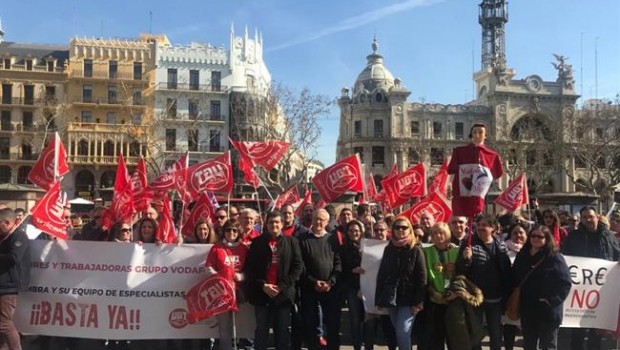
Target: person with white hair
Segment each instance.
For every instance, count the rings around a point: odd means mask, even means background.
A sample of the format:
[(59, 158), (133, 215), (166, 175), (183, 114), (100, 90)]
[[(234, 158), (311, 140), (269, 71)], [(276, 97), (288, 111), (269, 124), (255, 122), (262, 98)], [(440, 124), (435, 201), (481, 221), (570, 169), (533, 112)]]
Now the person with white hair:
[(258, 214), (254, 209), (250, 208), (246, 208), (241, 210), (239, 218), (239, 226), (241, 237), (241, 242), (244, 244), (249, 245), (254, 238), (260, 236), (260, 232), (256, 230), (255, 226)]

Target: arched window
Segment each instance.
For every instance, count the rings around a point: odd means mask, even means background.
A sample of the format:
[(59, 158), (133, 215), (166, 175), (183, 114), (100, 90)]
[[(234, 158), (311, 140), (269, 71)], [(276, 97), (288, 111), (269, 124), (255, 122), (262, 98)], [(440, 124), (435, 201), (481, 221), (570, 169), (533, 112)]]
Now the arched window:
[(31, 183), (28, 179), (28, 175), (33, 167), (27, 166), (23, 166), (18, 169), (18, 173), (17, 182), (19, 184), (31, 184)]
[(139, 142), (135, 141), (131, 143), (129, 149), (129, 156), (134, 157), (138, 157), (142, 154), (140, 153), (141, 149), (141, 146)]
[(24, 160), (32, 160), (32, 147), (29, 143), (25, 142), (21, 144), (21, 158)]
[(414, 165), (420, 163), (420, 155), (418, 151), (413, 148), (410, 147), (408, 150), (408, 157), (409, 165)]
[(103, 151), (103, 155), (106, 156), (114, 156), (114, 144), (111, 140), (107, 140), (104, 144)]
[(87, 156), (88, 154), (88, 150), (89, 146), (87, 141), (85, 140), (80, 140), (78, 143), (77, 155), (83, 156)]
[(91, 192), (94, 188), (94, 176), (90, 171), (86, 170), (81, 170), (76, 174), (75, 181), (75, 188), (77, 192)]
[(102, 188), (109, 188), (114, 186), (115, 179), (116, 173), (115, 171), (105, 171), (102, 175), (100, 180), (100, 184)]

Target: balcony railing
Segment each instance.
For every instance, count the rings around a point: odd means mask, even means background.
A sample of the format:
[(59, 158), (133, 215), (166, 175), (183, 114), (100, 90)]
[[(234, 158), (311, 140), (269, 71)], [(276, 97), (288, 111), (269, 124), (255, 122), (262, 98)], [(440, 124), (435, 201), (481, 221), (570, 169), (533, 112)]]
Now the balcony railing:
[(7, 97), (3, 96), (0, 100), (0, 104), (5, 105), (12, 105), (29, 106), (33, 106), (38, 105), (43, 103), (48, 104), (50, 103), (49, 99), (45, 98), (41, 99), (41, 98), (37, 99), (33, 98), (19, 97)]
[(97, 123), (75, 122), (70, 122), (67, 126), (67, 131), (72, 132), (95, 132), (122, 133), (126, 133), (129, 131), (135, 131), (139, 134), (145, 135), (148, 130), (148, 126), (144, 125), (122, 124), (109, 124)]
[[(72, 163), (87, 164), (113, 165), (117, 165), (117, 156), (110, 156), (88, 155), (68, 155), (68, 162)], [(126, 164), (137, 164), (140, 158), (141, 157), (125, 157)]]
[(70, 77), (75, 78), (85, 78), (100, 79), (121, 80), (146, 81), (146, 75), (143, 74), (139, 75), (134, 75), (133, 71), (129, 72), (123, 71), (111, 72), (106, 69), (97, 69), (90, 71), (85, 71), (80, 68), (75, 68), (71, 70)]
[(226, 92), (229, 87), (221, 85), (213, 84), (195, 84), (183, 83), (165, 82), (161, 82), (157, 84), (157, 90), (166, 90), (185, 91), (208, 92)]
[(63, 73), (64, 71), (64, 67), (60, 66), (56, 66), (52, 71), (49, 71), (47, 66), (35, 65), (32, 66), (32, 69), (27, 69), (26, 65), (22, 64), (11, 64), (10, 68), (6, 69), (2, 63), (0, 63), (0, 69), (4, 69), (16, 71), (26, 71), (52, 73)]

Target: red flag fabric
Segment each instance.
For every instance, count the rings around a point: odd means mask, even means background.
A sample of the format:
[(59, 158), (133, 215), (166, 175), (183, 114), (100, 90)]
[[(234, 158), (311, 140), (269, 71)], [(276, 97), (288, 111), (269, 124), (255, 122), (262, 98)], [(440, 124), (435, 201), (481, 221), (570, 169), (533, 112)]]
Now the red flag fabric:
[(363, 191), (363, 179), (359, 159), (357, 155), (353, 155), (340, 161), (316, 174), (312, 181), (315, 187), (324, 201), (331, 202), (346, 192), (359, 192)]
[(132, 176), (131, 180), (133, 191), (133, 202), (135, 210), (139, 212), (147, 210), (149, 206), (149, 202), (152, 198), (152, 192), (147, 190), (148, 183), (147, 178), (146, 161), (141, 157), (138, 162), (137, 166)]
[(427, 212), (433, 215), (436, 222), (447, 222), (452, 214), (452, 212), (445, 198), (441, 194), (434, 192), (424, 199), (417, 203), (407, 210), (399, 214), (399, 216), (405, 216), (413, 223), (419, 223), (419, 219), (423, 213)]
[(303, 218), (304, 214), (303, 213), (304, 208), (307, 204), (312, 205), (312, 194), (310, 190), (308, 189), (307, 188), (303, 199), (297, 208), (296, 207), (295, 213), (296, 217), (301, 218)]
[(507, 210), (511, 212), (515, 211), (522, 205), (529, 203), (529, 197), (528, 190), (527, 181), (525, 173), (522, 173), (514, 179), (509, 185), (493, 202), (503, 207)]
[(388, 174), (384, 177), (384, 180), (395, 176), (399, 174), (397, 164), (394, 164), (392, 168)]
[(321, 197), (317, 203), (315, 209), (322, 209), (326, 207), (327, 205), (327, 204)]
[(31, 170), (28, 175), (28, 180), (39, 187), (45, 190), (50, 190), (60, 176), (67, 174), (70, 170), (66, 159), (67, 157), (65, 148), (57, 132), (56, 131), (52, 139), (41, 153), (39, 158)]
[(129, 176), (126, 164), (123, 155), (119, 153), (117, 160), (118, 163), (114, 187), (114, 193), (111, 205), (108, 210), (111, 211), (112, 223), (120, 221), (130, 223), (134, 214), (132, 180)]
[(231, 144), (237, 149), (241, 156), (251, 161), (254, 166), (259, 165), (269, 171), (274, 168), (286, 152), (290, 145), (291, 144), (287, 142), (271, 140), (264, 142), (246, 142), (230, 140)]
[(200, 321), (228, 311), (237, 311), (237, 307), (234, 284), (218, 274), (214, 274), (194, 286), (187, 292), (185, 297), (187, 305), (188, 315), (188, 322), (192, 324)]
[(448, 178), (448, 174), (447, 170), (448, 166), (448, 161), (449, 160), (445, 159), (441, 166), (430, 185), (429, 184), (428, 194), (432, 193), (437, 192), (441, 193), (444, 197), (447, 196), (447, 189), (446, 187)]
[(175, 172), (174, 186), (179, 194), (182, 201), (185, 205), (189, 205), (193, 198), (193, 196), (189, 190), (187, 185), (188, 181), (189, 155), (188, 151), (182, 158), (178, 160), (180, 166), (178, 171)]
[(164, 192), (171, 189), (177, 189), (182, 199), (186, 199), (187, 194), (185, 192), (187, 188), (186, 182), (188, 167), (188, 154), (186, 153), (162, 173), (148, 185), (149, 190), (157, 192)]
[(244, 173), (244, 180), (254, 188), (258, 188), (260, 184), (260, 181), (258, 177), (253, 168), (253, 166), (250, 160), (243, 156), (241, 156), (239, 160), (239, 166), (240, 170)]
[(64, 209), (67, 205), (67, 196), (61, 189), (59, 180), (54, 183), (41, 200), (39, 200), (31, 210), (31, 224), (40, 230), (64, 240), (68, 239), (67, 230), (67, 224), (64, 218)]
[(422, 197), (425, 195), (426, 185), (426, 172), (423, 164), (420, 163), (408, 169), (404, 172), (395, 176), (385, 179), (381, 181), (382, 186), (385, 191), (387, 200), (392, 208), (393, 208), (408, 202), (413, 197)]
[(168, 197), (163, 197), (163, 208), (160, 214), (160, 218), (156, 234), (156, 239), (164, 243), (176, 243), (176, 235), (175, 228), (169, 201)]
[(198, 198), (202, 192), (207, 191), (219, 193), (230, 193), (233, 188), (233, 182), (232, 169), (230, 157), (230, 150), (214, 159), (191, 166), (188, 171), (188, 187), (190, 192), (194, 198)]
[(281, 194), (276, 198), (275, 208), (283, 208), (281, 207), (288, 204), (292, 204), (300, 201), (300, 196), (297, 187), (294, 185)]
[(367, 183), (367, 190), (368, 200), (372, 202), (373, 201), (374, 201), (378, 193), (375, 181), (372, 172), (371, 173), (370, 171), (369, 176)]
[(200, 196), (198, 200), (195, 204), (189, 216), (183, 226), (181, 231), (184, 236), (189, 237), (193, 236), (193, 233), (197, 223), (206, 220), (213, 223), (213, 216), (216, 210), (213, 206), (211, 199), (208, 193), (205, 192)]

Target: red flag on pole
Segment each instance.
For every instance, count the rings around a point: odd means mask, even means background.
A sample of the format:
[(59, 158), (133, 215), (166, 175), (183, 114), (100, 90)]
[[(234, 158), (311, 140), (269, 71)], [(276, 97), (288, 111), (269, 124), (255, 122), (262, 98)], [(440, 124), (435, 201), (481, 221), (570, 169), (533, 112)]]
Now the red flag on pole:
[(281, 207), (288, 204), (292, 204), (300, 201), (300, 198), (299, 193), (297, 187), (294, 185), (288, 189), (277, 197), (276, 199), (275, 208), (283, 208)]
[(413, 197), (422, 197), (425, 195), (426, 185), (426, 174), (424, 165), (421, 163), (408, 169), (404, 172), (395, 176), (385, 179), (381, 181), (382, 186), (385, 191), (387, 199), (391, 207), (396, 207), (409, 201)]
[(166, 191), (172, 189), (178, 189), (182, 184), (182, 180), (187, 171), (188, 154), (186, 153), (162, 173), (148, 185), (149, 189), (153, 191), (160, 192)]
[(303, 213), (304, 207), (308, 205), (312, 205), (312, 194), (310, 190), (306, 188), (305, 194), (303, 199), (297, 208), (296, 207), (295, 213), (296, 217), (301, 218), (303, 218)]
[(447, 191), (446, 186), (448, 178), (448, 174), (447, 170), (448, 166), (448, 160), (444, 158), (442, 165), (433, 179), (433, 180), (429, 186), (428, 193), (429, 194), (436, 192), (441, 193), (444, 197), (447, 196)]
[(421, 215), (426, 212), (434, 216), (436, 222), (448, 222), (449, 219), (452, 213), (450, 207), (445, 198), (441, 194), (434, 192), (424, 199), (417, 203), (407, 210), (399, 214), (399, 216), (405, 216), (413, 223), (418, 223)]
[(290, 145), (288, 142), (271, 140), (264, 142), (250, 142), (234, 141), (229, 139), (231, 143), (243, 158), (244, 157), (252, 162), (253, 166), (260, 165), (268, 171), (274, 168), (286, 152)]
[(218, 274), (214, 274), (191, 288), (186, 294), (185, 299), (187, 304), (188, 316), (188, 322), (192, 324), (225, 312), (232, 311), (237, 311), (237, 307), (234, 283), (230, 281)]
[(135, 210), (139, 212), (147, 210), (149, 206), (149, 202), (152, 198), (152, 192), (148, 191), (147, 188), (148, 184), (147, 177), (146, 163), (143, 157), (141, 157), (138, 162), (137, 166), (133, 174), (131, 179), (133, 191), (133, 201)]
[(509, 185), (493, 202), (503, 207), (507, 210), (511, 212), (515, 211), (522, 205), (529, 203), (529, 198), (527, 182), (526, 176), (524, 172), (523, 172), (512, 181)]
[(203, 192), (195, 204), (187, 220), (184, 224), (181, 231), (184, 236), (188, 237), (192, 236), (196, 226), (197, 222), (204, 221), (213, 222), (213, 216), (216, 210), (213, 205), (211, 198), (207, 192)]
[(59, 180), (51, 186), (51, 187), (42, 199), (37, 202), (31, 210), (31, 224), (40, 230), (64, 240), (68, 239), (67, 230), (67, 223), (64, 218), (64, 209), (67, 204), (67, 196), (61, 189)]
[(340, 161), (316, 174), (312, 181), (315, 187), (325, 202), (331, 202), (346, 192), (359, 192), (363, 191), (363, 179), (359, 159), (357, 155), (353, 155)]
[(378, 193), (375, 181), (372, 172), (370, 172), (367, 184), (367, 189), (368, 199), (370, 202), (374, 201)]
[(175, 243), (177, 238), (173, 219), (169, 201), (168, 197), (163, 197), (163, 208), (160, 214), (161, 216), (158, 227), (157, 226), (156, 238), (163, 243)]
[(399, 174), (397, 164), (394, 164), (392, 168), (389, 173), (385, 176), (383, 180), (388, 179), (395, 176)]
[(239, 168), (244, 174), (244, 180), (254, 188), (258, 188), (260, 185), (260, 180), (254, 170), (251, 161), (243, 156), (240, 156), (239, 161)]
[(322, 209), (326, 207), (327, 205), (327, 203), (321, 198), (320, 198), (316, 205), (315, 209)]
[(118, 163), (114, 187), (114, 193), (111, 205), (109, 209), (111, 211), (112, 223), (120, 221), (130, 223), (134, 214), (132, 180), (129, 176), (127, 167), (122, 153), (118, 155), (117, 161)]
[(28, 180), (39, 187), (45, 190), (49, 190), (54, 185), (58, 178), (68, 173), (70, 170), (66, 160), (67, 157), (65, 148), (57, 132), (55, 132), (52, 139), (41, 153), (39, 158), (28, 175)]
[(230, 157), (230, 151), (227, 152), (214, 159), (191, 166), (188, 171), (188, 187), (190, 192), (194, 198), (198, 198), (202, 192), (207, 191), (219, 193), (230, 193), (233, 188), (233, 182), (232, 169)]

